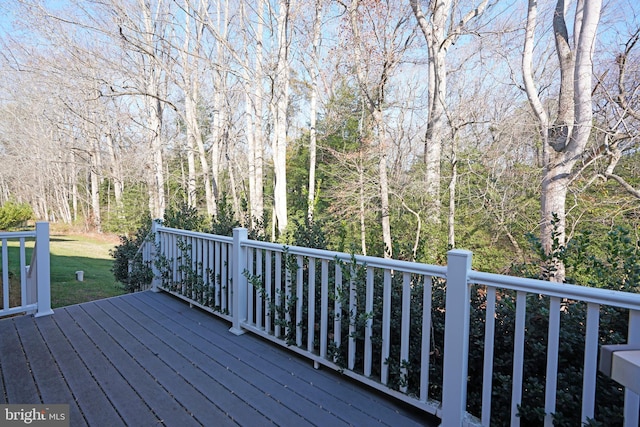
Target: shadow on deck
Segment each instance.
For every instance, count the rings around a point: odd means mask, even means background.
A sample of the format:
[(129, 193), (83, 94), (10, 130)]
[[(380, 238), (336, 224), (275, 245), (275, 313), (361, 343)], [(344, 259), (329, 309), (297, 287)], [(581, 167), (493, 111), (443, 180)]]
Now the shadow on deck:
[(310, 362), (299, 358), (294, 354), (249, 334), (237, 337), (228, 332), (229, 324), (163, 293), (153, 293), (148, 291), (56, 309), (55, 315), (38, 318), (24, 316), (0, 320), (0, 403), (44, 404), (70, 404), (71, 426), (163, 425), (184, 427), (194, 425), (219, 426), (233, 425), (330, 426), (347, 425), (436, 426), (437, 419), (357, 384), (338, 374), (325, 370), (315, 370)]

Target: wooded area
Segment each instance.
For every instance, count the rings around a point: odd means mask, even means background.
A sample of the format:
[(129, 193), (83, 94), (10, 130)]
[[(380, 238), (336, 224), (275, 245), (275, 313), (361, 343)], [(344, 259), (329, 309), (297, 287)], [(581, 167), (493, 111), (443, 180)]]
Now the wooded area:
[[(637, 241), (640, 224), (640, 171), (638, 134), (640, 123), (640, 7), (634, 0), (521, 1), (509, 0), (261, 0), (228, 2), (224, 0), (11, 0), (0, 3), (0, 203), (28, 203), (38, 219), (85, 224), (88, 228), (125, 234), (137, 229), (146, 217), (162, 218), (167, 209), (188, 205), (213, 218), (228, 216), (267, 238), (285, 242), (295, 230), (317, 228), (332, 249), (437, 263), (450, 246), (473, 250), (478, 268), (495, 272), (528, 260), (528, 235), (538, 236), (542, 250), (550, 254), (586, 231), (595, 242), (617, 227), (625, 227)], [(563, 261), (552, 256), (549, 278), (565, 281)]]

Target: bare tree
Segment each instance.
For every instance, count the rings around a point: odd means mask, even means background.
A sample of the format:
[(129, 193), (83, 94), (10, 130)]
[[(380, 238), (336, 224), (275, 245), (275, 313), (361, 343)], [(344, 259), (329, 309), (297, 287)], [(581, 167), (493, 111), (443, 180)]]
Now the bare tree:
[[(245, 132), (247, 143), (250, 219), (252, 227), (256, 228), (257, 222), (262, 220), (264, 216), (264, 174), (263, 170), (264, 156), (264, 134), (263, 121), (264, 87), (262, 83), (264, 79), (264, 44), (263, 40), (265, 4), (264, 0), (257, 0), (257, 11), (255, 28), (251, 26), (246, 9), (246, 5), (242, 4), (241, 9), (242, 21), (244, 26), (243, 35), (243, 52), (242, 56), (245, 112), (246, 127)], [(252, 41), (254, 54), (250, 54)]]
[(316, 195), (316, 170), (317, 148), (317, 122), (318, 100), (320, 65), (320, 55), (319, 50), (321, 41), (322, 19), (322, 0), (315, 0), (315, 12), (313, 20), (313, 31), (311, 51), (311, 63), (310, 67), (311, 81), (310, 107), (309, 116), (310, 126), (309, 137), (310, 141), (309, 148), (309, 160), (308, 199), (307, 216), (309, 221), (313, 221)]
[(276, 48), (275, 63), (275, 70), (272, 81), (272, 94), (270, 102), (270, 109), (273, 120), (272, 151), (275, 177), (274, 194), (274, 221), (280, 234), (284, 233), (288, 223), (287, 203), (286, 172), (287, 132), (287, 112), (289, 104), (289, 83), (290, 70), (289, 65), (290, 31), (289, 27), (290, 11), (290, 0), (279, 0), (278, 5), (275, 44)]
[[(640, 38), (640, 26), (630, 36), (624, 45), (624, 49), (615, 59), (617, 67), (616, 95), (610, 96), (618, 107), (616, 114), (617, 119), (608, 131), (604, 145), (601, 149), (594, 151), (594, 155), (604, 155), (608, 157), (608, 164), (604, 174), (605, 179), (614, 179), (627, 193), (640, 200), (640, 191), (615, 172), (616, 167), (622, 157), (623, 150), (633, 150), (636, 146), (633, 136), (637, 133), (637, 127), (640, 123), (640, 106), (637, 101), (640, 88), (637, 78), (638, 74), (638, 58), (632, 56), (633, 50), (637, 45)], [(630, 71), (629, 64), (634, 64), (635, 68), (632, 74), (631, 84), (627, 83)]]
[[(379, 189), (382, 235), (385, 248), (384, 256), (389, 258), (393, 256), (390, 220), (388, 169), (387, 163), (389, 146), (383, 117), (386, 99), (387, 86), (394, 70), (402, 58), (413, 37), (412, 32), (404, 33), (409, 12), (402, 8), (396, 9), (390, 4), (367, 5), (367, 11), (358, 11), (363, 0), (352, 0), (347, 7), (351, 31), (353, 36), (353, 65), (363, 103), (368, 114), (365, 123), (363, 136), (371, 135), (373, 145), (377, 147)], [(369, 29), (372, 33), (367, 35), (367, 40), (377, 40), (378, 46), (365, 41), (363, 33), (363, 21), (369, 21)], [(380, 63), (375, 64), (365, 58), (365, 50)]]
[[(541, 238), (544, 250), (551, 255), (555, 239), (557, 245), (564, 246), (566, 238), (566, 212), (565, 207), (568, 188), (574, 173), (574, 167), (584, 154), (592, 129), (592, 77), (593, 56), (602, 0), (580, 0), (576, 2), (575, 19), (573, 25), (573, 41), (571, 41), (565, 19), (568, 5), (562, 0), (557, 1), (553, 19), (553, 23), (556, 51), (560, 69), (560, 77), (556, 120), (552, 123), (534, 82), (533, 67), (533, 57), (537, 24), (538, 6), (537, 1), (529, 0), (522, 66), (524, 83), (529, 102), (537, 119), (543, 143), (543, 168), (541, 203)], [(563, 262), (555, 257), (549, 272), (550, 279), (560, 282), (564, 281), (565, 274)]]
[[(443, 142), (451, 137), (451, 131), (447, 121), (447, 69), (446, 56), (451, 46), (467, 31), (466, 27), (468, 23), (482, 14), (487, 6), (489, 0), (480, 0), (465, 12), (458, 10), (458, 2), (450, 0), (437, 0), (428, 2), (428, 13), (425, 13), (418, 0), (410, 0), (411, 6), (427, 44), (428, 54), (428, 87), (429, 93), (428, 118), (424, 143), (425, 183), (425, 190), (430, 200), (431, 208), (428, 216), (430, 223), (438, 223), (440, 219), (440, 189), (442, 146)], [(460, 19), (453, 18), (460, 15)]]

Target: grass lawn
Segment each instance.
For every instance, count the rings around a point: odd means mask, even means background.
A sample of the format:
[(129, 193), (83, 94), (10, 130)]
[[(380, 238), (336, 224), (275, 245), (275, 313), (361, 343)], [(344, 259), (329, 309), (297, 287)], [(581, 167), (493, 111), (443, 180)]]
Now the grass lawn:
[[(119, 243), (117, 237), (92, 234), (52, 234), (50, 238), (51, 264), (51, 304), (53, 308), (116, 296), (125, 293), (119, 286), (110, 270), (113, 261), (109, 254), (109, 250)], [(10, 271), (17, 273), (19, 266), (18, 242), (9, 242), (9, 257)], [(14, 273), (15, 280), (12, 280), (11, 294), (19, 295), (19, 281)], [(31, 259), (33, 242), (26, 242), (27, 262)], [(76, 271), (84, 271), (84, 278), (82, 282), (76, 280)]]
[[(113, 262), (109, 254), (109, 250), (119, 243), (117, 238), (94, 235), (51, 235), (51, 303), (53, 308), (116, 296), (125, 293), (119, 286), (110, 270)], [(82, 282), (76, 280), (76, 271), (84, 271), (84, 278)]]

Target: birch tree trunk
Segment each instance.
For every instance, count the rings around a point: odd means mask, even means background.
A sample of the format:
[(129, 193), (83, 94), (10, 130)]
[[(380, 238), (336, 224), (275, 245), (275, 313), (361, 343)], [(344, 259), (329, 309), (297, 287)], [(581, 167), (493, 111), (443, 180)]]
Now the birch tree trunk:
[[(187, 184), (186, 182), (187, 202), (188, 206), (193, 207), (197, 207), (197, 186), (195, 162), (195, 154), (196, 150), (195, 143), (195, 137), (193, 130), (189, 130), (190, 126), (187, 122), (187, 133), (186, 137), (187, 145)], [(185, 110), (188, 108), (186, 104), (191, 103), (185, 99)], [(193, 120), (190, 116), (187, 120)]]
[[(148, 175), (149, 209), (153, 218), (163, 218), (166, 205), (164, 189), (163, 131), (163, 111), (160, 75), (161, 71), (158, 55), (157, 37), (159, 30), (155, 24), (161, 25), (158, 18), (153, 16), (148, 3), (143, 0), (139, 0), (138, 3), (142, 13), (144, 33), (144, 39), (147, 49), (141, 53), (145, 87), (145, 105), (148, 116), (147, 123), (148, 140), (151, 156), (150, 173)], [(158, 6), (157, 13), (162, 9)]]
[(72, 211), (72, 217), (73, 221), (78, 221), (78, 191), (77, 170), (77, 166), (76, 161), (77, 156), (74, 150), (71, 150), (69, 156), (70, 160), (69, 165), (70, 163), (69, 171), (70, 169), (70, 184), (71, 201)]
[(317, 146), (317, 128), (316, 130), (317, 114), (318, 84), (320, 70), (319, 69), (319, 49), (321, 38), (322, 0), (316, 0), (313, 30), (311, 76), (310, 113), (310, 132), (309, 137), (310, 141), (309, 152), (308, 204), (307, 215), (309, 222), (313, 222), (316, 194), (315, 181)]
[(198, 17), (202, 17), (209, 6), (209, 0), (198, 1), (198, 7), (192, 6), (190, 0), (185, 0), (185, 33), (184, 45), (181, 52), (183, 75), (182, 87), (185, 97), (185, 118), (188, 153), (189, 174), (188, 195), (188, 203), (192, 206), (196, 206), (196, 195), (197, 183), (195, 167), (195, 157), (196, 149), (201, 167), (202, 183), (205, 194), (205, 200), (208, 215), (213, 216), (217, 213), (216, 200), (212, 187), (211, 174), (205, 146), (203, 141), (202, 132), (198, 118), (199, 85), (202, 49), (202, 37), (204, 26), (202, 19), (196, 19), (192, 25), (191, 18), (192, 13)]
[(271, 101), (271, 110), (273, 118), (273, 132), (272, 147), (275, 178), (274, 193), (274, 210), (277, 229), (280, 234), (284, 233), (288, 223), (287, 212), (286, 163), (287, 141), (287, 110), (289, 102), (289, 66), (288, 62), (289, 44), (288, 29), (290, 0), (278, 0), (277, 31), (277, 50), (275, 75), (273, 81), (273, 97)]
[(197, 187), (195, 164), (196, 140), (200, 137), (200, 132), (197, 117), (198, 77), (197, 73), (199, 60), (198, 53), (199, 34), (197, 30), (195, 36), (195, 52), (191, 51), (193, 32), (192, 34), (191, 13), (189, 0), (185, 0), (184, 8), (186, 12), (184, 15), (184, 36), (183, 47), (180, 53), (182, 64), (182, 89), (184, 93), (184, 100), (185, 108), (184, 115), (186, 131), (187, 153), (187, 166), (188, 170), (187, 185), (187, 204), (192, 207), (196, 207), (197, 203), (197, 199), (196, 195)]
[[(211, 166), (212, 209), (217, 216), (220, 185), (220, 178), (224, 155), (227, 149), (228, 118), (228, 114), (226, 106), (227, 86), (227, 72), (225, 49), (224, 45), (227, 41), (229, 36), (228, 30), (229, 8), (229, 2), (219, 0), (216, 4), (216, 13), (217, 17), (215, 26), (217, 35), (216, 39), (216, 62), (213, 74), (214, 91), (213, 100), (213, 117), (211, 129), (211, 146), (210, 150)], [(232, 193), (234, 193), (236, 188), (232, 188)], [(235, 212), (236, 216), (240, 213)], [(233, 167), (229, 164), (229, 168)]]
[(91, 161), (89, 169), (90, 179), (91, 205), (91, 224), (99, 233), (101, 230), (100, 198), (99, 169), (98, 159), (94, 149), (91, 153), (90, 156)]
[(118, 218), (123, 218), (123, 201), (124, 183), (120, 157), (117, 145), (113, 135), (110, 131), (106, 136), (106, 145), (109, 163), (111, 177), (113, 184), (114, 196)]
[(365, 187), (364, 159), (362, 151), (360, 151), (359, 156), (358, 170), (359, 186), (359, 214), (361, 249), (363, 255), (367, 256), (366, 229)]
[(448, 246), (451, 248), (455, 248), (456, 243), (455, 238), (455, 221), (456, 199), (457, 171), (458, 171), (457, 164), (455, 141), (452, 148), (451, 160), (452, 174), (449, 183), (449, 200), (448, 227)]

